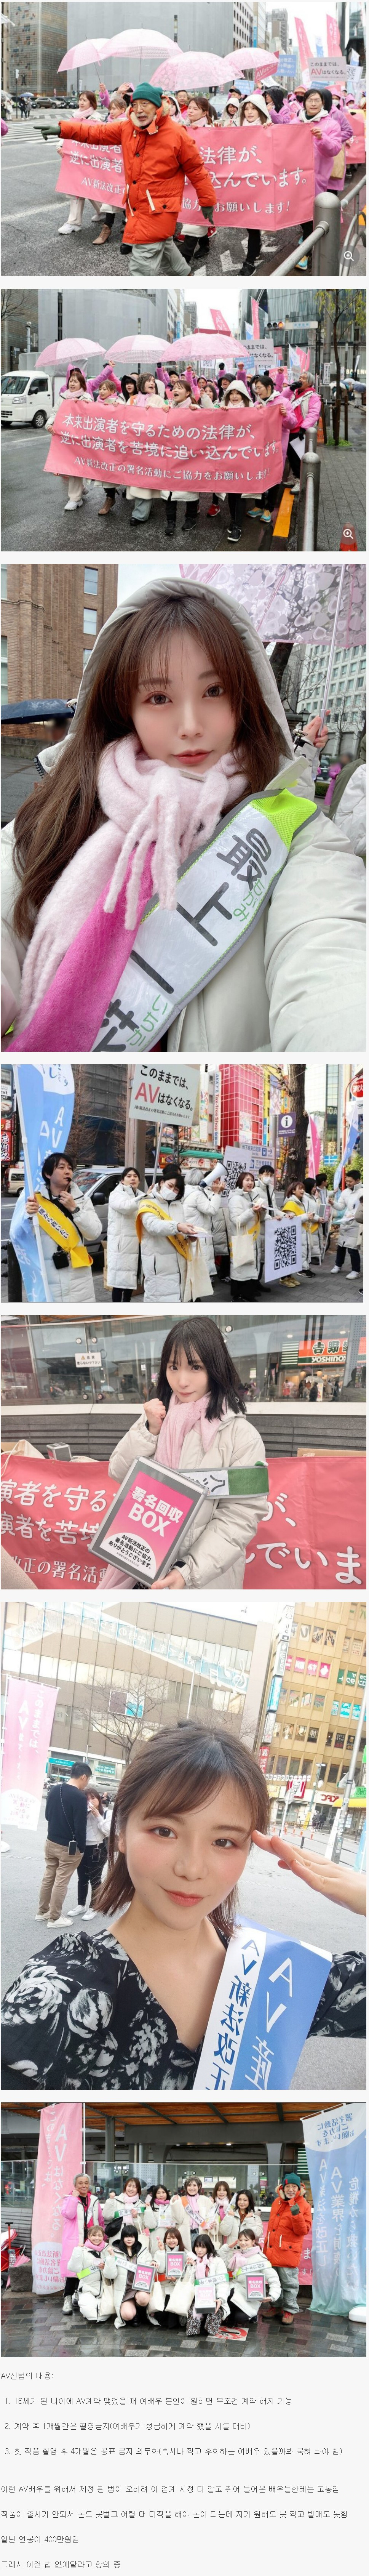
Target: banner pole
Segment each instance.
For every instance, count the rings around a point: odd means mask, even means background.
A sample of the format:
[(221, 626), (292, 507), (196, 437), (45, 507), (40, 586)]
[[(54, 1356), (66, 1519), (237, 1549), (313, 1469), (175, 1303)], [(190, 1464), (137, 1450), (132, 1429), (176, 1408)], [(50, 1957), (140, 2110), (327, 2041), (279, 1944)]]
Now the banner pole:
[[(14, 1073), (17, 1101), (21, 1131), (26, 1175), (30, 1197), (34, 1195), (34, 1187), (29, 1159), (28, 1142), (24, 1124), (24, 1119), (21, 1089), (19, 1084), (17, 1068), (15, 1068)], [(45, 1291), (45, 1300), (48, 1305), (50, 1301), (49, 1297), (46, 1267), (41, 1238), (41, 1231), (38, 1218), (34, 1216), (31, 1220), (37, 1241), (42, 1279)]]
[(164, 1121), (161, 1121), (159, 1127), (158, 1139), (157, 1143), (154, 1167), (152, 1177), (152, 1186), (156, 1179), (157, 1173), (163, 1126)]
[(320, 724), (322, 725), (327, 707), (331, 674), (336, 641), (336, 639), (343, 584), (346, 568), (343, 564), (340, 574), (336, 607), (331, 644), (329, 652), (328, 665), (323, 695), (323, 699), (320, 716)]
[(82, 2107), (82, 2130), (83, 2134), (82, 2157), (82, 2166), (83, 2174), (85, 2171), (86, 2140), (86, 2123), (85, 2100), (83, 2100)]

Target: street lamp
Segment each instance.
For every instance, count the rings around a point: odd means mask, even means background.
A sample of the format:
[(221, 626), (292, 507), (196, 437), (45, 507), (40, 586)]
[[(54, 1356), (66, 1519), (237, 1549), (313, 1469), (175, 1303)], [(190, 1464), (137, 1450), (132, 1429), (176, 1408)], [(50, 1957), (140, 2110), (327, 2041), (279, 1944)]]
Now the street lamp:
[(366, 1717), (366, 1689), (362, 1701), (349, 1768), (342, 1797), (341, 1807), (337, 1809), (337, 1813), (327, 1848), (326, 1858), (339, 1862), (341, 1855), (342, 1844), (349, 1804), (351, 1786), (354, 1776), (364, 1722)]

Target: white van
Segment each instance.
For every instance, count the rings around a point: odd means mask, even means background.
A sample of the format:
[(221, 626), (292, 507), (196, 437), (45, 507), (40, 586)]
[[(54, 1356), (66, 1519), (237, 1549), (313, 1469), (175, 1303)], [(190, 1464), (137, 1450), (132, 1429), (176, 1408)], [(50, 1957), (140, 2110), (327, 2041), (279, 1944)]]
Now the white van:
[(39, 429), (43, 429), (53, 406), (53, 378), (50, 371), (33, 369), (28, 372), (14, 372), (4, 375), (1, 380), (1, 426), (10, 426), (32, 425)]

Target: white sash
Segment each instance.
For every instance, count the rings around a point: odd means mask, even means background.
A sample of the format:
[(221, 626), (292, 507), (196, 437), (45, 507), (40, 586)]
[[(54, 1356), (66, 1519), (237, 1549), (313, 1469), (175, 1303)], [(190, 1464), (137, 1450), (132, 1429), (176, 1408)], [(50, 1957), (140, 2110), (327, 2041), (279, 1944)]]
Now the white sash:
[[(240, 804), (218, 827), (207, 847), (183, 867), (179, 882), (177, 911), (163, 913), (157, 896), (150, 901), (137, 932), (133, 949), (94, 1043), (94, 1051), (118, 1051), (123, 1055), (164, 1035), (175, 1018), (233, 956), (250, 935), (270, 899), (275, 883), (286, 863), (290, 849), (257, 799)], [(307, 819), (305, 806), (301, 828)]]

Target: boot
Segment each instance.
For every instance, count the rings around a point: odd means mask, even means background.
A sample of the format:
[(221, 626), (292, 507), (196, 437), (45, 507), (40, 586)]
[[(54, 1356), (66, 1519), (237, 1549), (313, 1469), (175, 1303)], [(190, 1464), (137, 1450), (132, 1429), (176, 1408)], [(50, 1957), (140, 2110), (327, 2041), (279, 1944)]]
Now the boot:
[(115, 504), (115, 493), (108, 493), (103, 504), (100, 508), (98, 515), (101, 516), (108, 515), (114, 506)]

